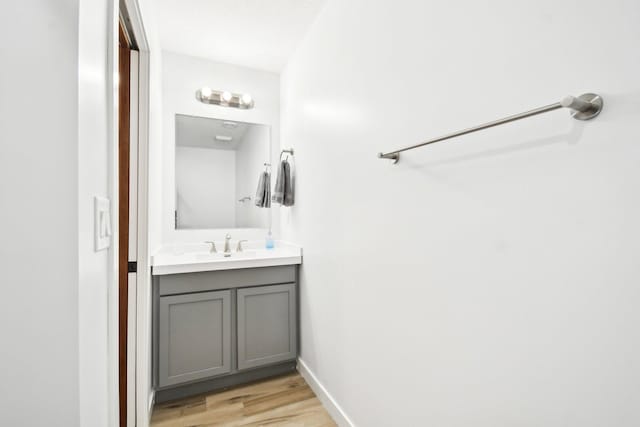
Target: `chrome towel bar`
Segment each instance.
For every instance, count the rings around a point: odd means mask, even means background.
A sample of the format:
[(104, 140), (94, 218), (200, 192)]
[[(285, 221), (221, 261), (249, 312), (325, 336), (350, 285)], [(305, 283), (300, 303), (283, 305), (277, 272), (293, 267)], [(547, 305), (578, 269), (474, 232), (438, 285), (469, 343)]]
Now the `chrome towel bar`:
[(562, 108), (568, 108), (572, 110), (571, 114), (573, 118), (580, 120), (588, 120), (597, 116), (603, 108), (603, 99), (599, 95), (591, 93), (586, 93), (577, 97), (569, 96), (565, 97), (559, 102), (500, 119), (490, 122), (445, 135), (417, 144), (385, 153), (378, 153), (378, 158), (394, 160), (394, 164), (398, 162), (400, 157), (400, 153), (406, 151), (471, 133), (504, 124)]

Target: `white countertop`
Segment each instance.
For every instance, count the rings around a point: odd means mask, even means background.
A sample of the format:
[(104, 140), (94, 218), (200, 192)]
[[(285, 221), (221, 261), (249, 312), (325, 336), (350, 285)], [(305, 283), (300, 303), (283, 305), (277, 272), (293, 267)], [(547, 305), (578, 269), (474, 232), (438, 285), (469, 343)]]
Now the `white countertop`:
[(210, 253), (208, 244), (203, 243), (176, 244), (164, 246), (152, 257), (152, 275), (163, 275), (196, 272), (235, 269), (302, 264), (302, 248), (292, 244), (276, 240), (274, 249), (265, 249), (263, 241), (251, 241), (243, 244), (244, 252), (235, 252), (237, 242), (231, 241), (232, 252), (228, 258), (223, 255), (224, 242), (215, 242), (219, 253)]

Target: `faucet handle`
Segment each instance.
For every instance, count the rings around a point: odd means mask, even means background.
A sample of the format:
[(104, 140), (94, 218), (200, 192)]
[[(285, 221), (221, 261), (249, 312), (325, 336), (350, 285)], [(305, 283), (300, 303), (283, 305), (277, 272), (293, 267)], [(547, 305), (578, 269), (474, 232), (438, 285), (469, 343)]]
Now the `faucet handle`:
[(237, 252), (243, 252), (242, 242), (248, 242), (248, 240), (239, 240), (237, 244), (236, 251)]
[(217, 253), (217, 249), (214, 241), (206, 241), (205, 243), (211, 244), (210, 245), (210, 253)]
[(231, 238), (231, 236), (228, 232), (225, 237), (226, 240), (230, 240)]

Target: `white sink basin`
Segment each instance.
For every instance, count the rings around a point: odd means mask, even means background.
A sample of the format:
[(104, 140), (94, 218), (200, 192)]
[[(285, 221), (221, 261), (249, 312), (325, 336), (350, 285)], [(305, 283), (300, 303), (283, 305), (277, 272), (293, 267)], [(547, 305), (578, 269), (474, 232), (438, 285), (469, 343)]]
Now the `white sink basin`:
[(222, 258), (224, 256), (220, 253), (195, 253), (194, 255), (195, 259), (205, 261), (210, 261)]
[(195, 244), (185, 245), (173, 245), (162, 248), (152, 259), (153, 275), (160, 275), (207, 271), (247, 268), (262, 267), (282, 265), (301, 264), (302, 260), (302, 251), (300, 247), (277, 241), (274, 249), (259, 249), (260, 242), (256, 242), (252, 245), (247, 244), (248, 248), (241, 252), (233, 252), (227, 257), (223, 252), (211, 253), (200, 248), (194, 248)]
[(242, 252), (233, 252), (229, 254), (225, 255), (226, 254), (220, 252), (216, 253), (212, 253), (208, 252), (206, 253), (196, 253), (195, 256), (197, 260), (208, 261), (212, 261), (227, 258), (249, 258), (257, 256), (255, 251), (244, 251)]

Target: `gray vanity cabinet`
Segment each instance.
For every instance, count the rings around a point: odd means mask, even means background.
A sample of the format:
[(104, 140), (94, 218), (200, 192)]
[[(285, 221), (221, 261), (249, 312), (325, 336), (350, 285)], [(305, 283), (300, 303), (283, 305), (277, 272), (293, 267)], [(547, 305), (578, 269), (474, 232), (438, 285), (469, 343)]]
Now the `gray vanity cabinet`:
[(210, 377), (230, 372), (231, 368), (231, 298), (229, 289), (224, 291), (205, 292), (179, 295), (163, 296), (159, 298), (159, 325), (158, 384), (162, 387)]
[(156, 403), (227, 387), (294, 371), (296, 366), (298, 333), (297, 269), (295, 265), (278, 266), (160, 275), (154, 276), (153, 299), (153, 381), (156, 388)]
[(258, 367), (288, 360), (295, 359), (297, 351), (296, 292), (295, 284), (275, 285), (237, 289), (237, 340), (238, 370)]

